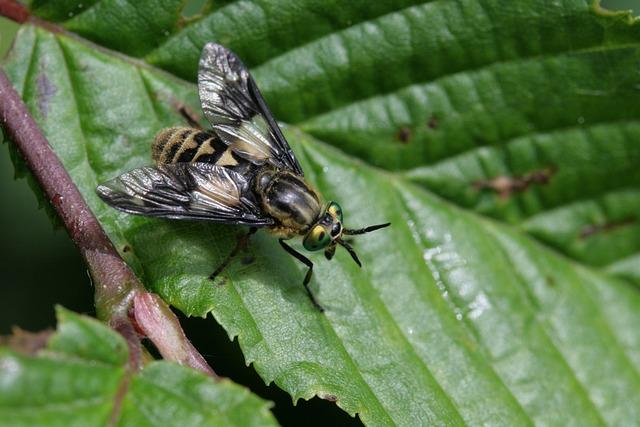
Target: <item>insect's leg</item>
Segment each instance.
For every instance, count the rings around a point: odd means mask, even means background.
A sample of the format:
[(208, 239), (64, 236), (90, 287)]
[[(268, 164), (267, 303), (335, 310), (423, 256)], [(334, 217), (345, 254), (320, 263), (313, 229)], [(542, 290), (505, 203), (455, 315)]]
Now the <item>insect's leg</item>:
[(355, 251), (351, 246), (351, 245), (344, 241), (339, 238), (335, 241), (347, 250), (356, 264), (360, 267), (362, 267), (362, 265)]
[(310, 281), (312, 275), (313, 269), (313, 263), (307, 258), (303, 255), (292, 248), (284, 242), (284, 239), (279, 239), (279, 242), (283, 249), (298, 260), (304, 264), (309, 268), (307, 272), (303, 281), (303, 285), (307, 293), (313, 304), (316, 308), (322, 312), (324, 312), (324, 309), (316, 300), (308, 285)]
[(202, 127), (198, 121), (196, 117), (194, 112), (189, 109), (186, 105), (182, 104), (181, 104), (178, 109), (180, 113), (190, 126), (197, 129), (202, 130)]
[(335, 254), (336, 248), (336, 244), (331, 244), (331, 245), (327, 247), (324, 253), (327, 260), (331, 260)]
[(238, 239), (235, 247), (234, 248), (220, 265), (216, 269), (209, 277), (210, 280), (214, 280), (228, 265), (241, 249), (243, 249), (247, 244), (251, 235), (257, 231), (257, 227), (251, 227), (248, 232), (248, 233), (242, 236)]

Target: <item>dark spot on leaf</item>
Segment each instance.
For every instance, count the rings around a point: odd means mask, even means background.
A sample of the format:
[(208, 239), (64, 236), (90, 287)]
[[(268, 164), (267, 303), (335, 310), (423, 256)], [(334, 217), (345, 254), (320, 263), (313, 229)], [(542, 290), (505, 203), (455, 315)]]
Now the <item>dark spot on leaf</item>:
[(473, 183), (473, 188), (477, 190), (491, 190), (498, 194), (500, 198), (505, 199), (511, 196), (512, 194), (526, 191), (532, 185), (544, 185), (548, 184), (551, 178), (557, 171), (555, 167), (547, 167), (547, 168), (530, 172), (521, 176), (509, 177), (511, 176), (498, 176), (489, 180), (478, 180)]
[(338, 399), (338, 397), (334, 395), (330, 394), (323, 394), (318, 396), (321, 397), (319, 398), (332, 402), (336, 402)]
[(245, 256), (240, 259), (241, 264), (245, 265), (249, 265), (255, 262), (256, 258), (252, 256)]
[(131, 251), (131, 247), (128, 245), (124, 245), (122, 249), (122, 252), (126, 253)]
[(607, 223), (597, 224), (592, 224), (585, 227), (581, 230), (579, 235), (582, 240), (596, 234), (612, 231), (613, 230), (622, 227), (637, 223), (637, 218), (632, 216), (616, 221), (612, 221)]
[(406, 144), (410, 142), (412, 135), (411, 129), (408, 127), (401, 127), (396, 134), (396, 137), (398, 141), (404, 144)]
[(439, 126), (439, 119), (434, 115), (433, 115), (428, 119), (427, 124), (428, 128), (429, 128), (433, 130), (437, 129)]
[(552, 276), (546, 275), (545, 278), (546, 284), (550, 287), (555, 287), (556, 285), (556, 280)]
[(38, 109), (42, 117), (48, 116), (50, 99), (56, 94), (57, 90), (56, 86), (51, 82), (45, 73), (41, 71), (37, 77), (37, 101)]

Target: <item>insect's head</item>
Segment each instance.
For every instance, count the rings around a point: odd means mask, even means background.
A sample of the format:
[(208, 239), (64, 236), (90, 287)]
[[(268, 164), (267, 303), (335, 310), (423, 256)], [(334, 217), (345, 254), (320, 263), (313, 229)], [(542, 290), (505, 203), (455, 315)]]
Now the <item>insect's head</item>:
[(343, 229), (342, 225), (343, 215), (341, 207), (337, 203), (332, 201), (327, 206), (323, 213), (320, 216), (318, 221), (312, 226), (303, 239), (303, 245), (306, 250), (311, 251), (317, 251), (327, 247), (342, 235)]
[(380, 224), (359, 229), (347, 229), (342, 226), (343, 214), (342, 209), (338, 203), (331, 201), (320, 216), (318, 221), (309, 229), (303, 240), (303, 245), (306, 250), (311, 251), (325, 250), (325, 255), (327, 259), (331, 259), (335, 253), (336, 248), (338, 244), (342, 246), (347, 250), (358, 265), (362, 265), (361, 264), (354, 250), (347, 242), (342, 239), (342, 235), (353, 235), (362, 234), (386, 227), (391, 223)]

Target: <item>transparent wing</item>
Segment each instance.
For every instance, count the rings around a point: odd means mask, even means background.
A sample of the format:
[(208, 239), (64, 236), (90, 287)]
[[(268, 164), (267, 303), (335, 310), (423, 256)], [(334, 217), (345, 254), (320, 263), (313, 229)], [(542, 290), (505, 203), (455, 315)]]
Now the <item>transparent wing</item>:
[(106, 203), (119, 210), (134, 214), (174, 219), (190, 219), (232, 224), (243, 224), (255, 226), (264, 226), (273, 224), (273, 220), (264, 216), (250, 190), (247, 180), (241, 175), (227, 168), (204, 163), (176, 163), (135, 169), (97, 187), (97, 193)]
[(223, 46), (209, 42), (203, 49), (199, 64), (198, 81), (199, 95), (204, 113), (219, 137), (239, 156), (257, 164), (270, 163), (277, 167), (293, 171), (299, 175), (303, 175), (301, 167), (274, 119), (249, 72), (237, 56)]

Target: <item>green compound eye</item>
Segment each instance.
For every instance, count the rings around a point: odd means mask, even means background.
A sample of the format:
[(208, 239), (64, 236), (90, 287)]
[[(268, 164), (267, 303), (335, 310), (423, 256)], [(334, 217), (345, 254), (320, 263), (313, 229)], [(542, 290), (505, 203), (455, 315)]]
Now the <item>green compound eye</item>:
[(338, 221), (342, 222), (343, 220), (343, 214), (342, 209), (338, 203), (331, 201), (333, 202), (330, 202), (327, 208), (327, 212), (333, 217), (337, 219)]
[(320, 250), (324, 248), (331, 242), (331, 238), (325, 227), (320, 225), (316, 225), (307, 233), (303, 240), (303, 245), (306, 250), (311, 251), (315, 251)]

